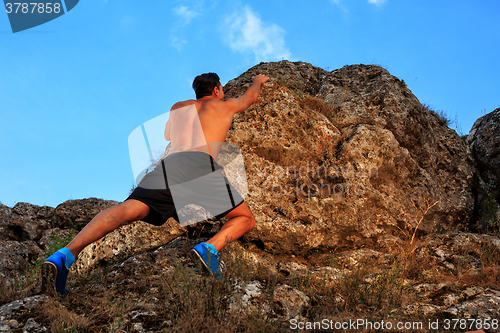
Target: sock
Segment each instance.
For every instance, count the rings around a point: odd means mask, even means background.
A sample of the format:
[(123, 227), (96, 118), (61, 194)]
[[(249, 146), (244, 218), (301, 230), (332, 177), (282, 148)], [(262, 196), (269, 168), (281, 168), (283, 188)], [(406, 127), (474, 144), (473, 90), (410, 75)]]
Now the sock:
[(63, 248), (57, 251), (65, 254), (66, 258), (65, 265), (67, 269), (70, 269), (71, 265), (75, 262), (75, 259), (71, 251), (67, 248)]
[(207, 248), (208, 248), (210, 252), (214, 254), (218, 254), (217, 250), (216, 249), (212, 244), (206, 243), (205, 244)]

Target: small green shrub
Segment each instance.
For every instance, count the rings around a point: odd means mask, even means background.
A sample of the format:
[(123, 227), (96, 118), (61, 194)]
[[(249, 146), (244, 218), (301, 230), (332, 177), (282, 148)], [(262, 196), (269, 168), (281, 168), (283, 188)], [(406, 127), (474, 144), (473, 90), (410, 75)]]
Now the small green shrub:
[(49, 236), (49, 242), (46, 246), (44, 253), (43, 258), (38, 258), (37, 262), (36, 263), (37, 265), (41, 265), (46, 258), (58, 250), (66, 246), (74, 237), (76, 233), (73, 229), (67, 233), (68, 234), (63, 237), (52, 235)]
[(474, 247), (479, 255), (479, 258), (483, 267), (487, 267), (496, 266), (500, 263), (500, 249), (489, 241), (488, 239), (484, 239)]
[(498, 192), (496, 185), (494, 181), (491, 181), (486, 184), (485, 190), (486, 194), (485, 204), (488, 211), (495, 213), (493, 217), (489, 222), (490, 227), (491, 227), (495, 230), (493, 230), (496, 234), (500, 234), (500, 212), (498, 203), (496, 199)]
[(493, 227), (496, 234), (500, 234), (500, 209), (494, 216), (489, 223), (491, 227)]
[(491, 181), (487, 183), (485, 188), (487, 197), (485, 201), (488, 210), (493, 211), (497, 210), (497, 203), (496, 199), (497, 191), (496, 185), (494, 181)]
[(295, 88), (294, 93), (300, 98), (304, 98), (304, 95), (300, 90), (296, 89)]

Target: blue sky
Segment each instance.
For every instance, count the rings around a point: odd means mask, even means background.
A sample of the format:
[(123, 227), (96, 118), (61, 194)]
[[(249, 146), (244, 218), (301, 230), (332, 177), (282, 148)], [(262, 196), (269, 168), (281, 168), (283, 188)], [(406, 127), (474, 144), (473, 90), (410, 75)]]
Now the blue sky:
[(69, 199), (95, 197), (120, 201), (125, 200), (134, 181), (128, 153), (128, 136), (137, 126), (168, 111), (176, 101), (195, 98), (190, 84), (197, 74), (212, 71), (217, 72), (224, 83), (261, 61), (293, 60), (309, 62), (330, 71), (351, 64), (376, 64), (385, 67), (392, 74), (404, 80), (419, 100), (457, 120), (463, 133), (467, 133), (476, 119), (500, 106), (500, 68), (498, 64), (500, 37), (500, 1), (473, 1), (319, 0), (314, 2), (272, 1), (159, 1), (93, 0), (81, 2), (70, 12), (53, 21), (26, 31), (12, 34), (6, 12), (0, 15), (0, 112), (2, 129), (0, 133), (1, 178), (0, 202), (11, 207), (17, 202), (55, 206)]

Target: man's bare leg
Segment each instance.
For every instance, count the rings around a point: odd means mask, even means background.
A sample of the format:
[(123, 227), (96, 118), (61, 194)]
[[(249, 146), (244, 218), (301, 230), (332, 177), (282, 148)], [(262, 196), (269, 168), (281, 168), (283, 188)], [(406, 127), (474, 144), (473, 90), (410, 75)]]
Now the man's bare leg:
[(222, 272), (224, 266), (220, 260), (219, 251), (230, 242), (234, 241), (250, 230), (255, 226), (255, 219), (246, 203), (243, 203), (226, 215), (229, 220), (221, 229), (218, 233), (205, 243), (201, 243), (195, 246), (191, 252), (192, 259), (199, 262), (206, 272), (220, 279), (224, 279)]
[(128, 224), (146, 217), (149, 213), (149, 207), (141, 201), (130, 199), (124, 202), (106, 209), (95, 216), (74, 238), (66, 247), (72, 252), (75, 258), (86, 246), (103, 237), (123, 224)]
[(140, 201), (130, 199), (122, 203), (109, 208), (96, 215), (75, 237), (66, 247), (59, 250), (46, 259), (42, 266), (42, 284), (41, 289), (43, 293), (54, 295), (58, 294), (63, 296), (67, 294), (66, 282), (70, 267), (80, 252), (89, 244), (101, 238), (121, 225), (130, 223), (141, 219), (148, 215), (149, 211), (149, 207)]
[(223, 226), (220, 231), (209, 240), (206, 242), (213, 245), (216, 249), (219, 252), (227, 243), (232, 242), (251, 230), (255, 225), (255, 219), (248, 206), (244, 201), (243, 203), (236, 208), (225, 216), (229, 220)]

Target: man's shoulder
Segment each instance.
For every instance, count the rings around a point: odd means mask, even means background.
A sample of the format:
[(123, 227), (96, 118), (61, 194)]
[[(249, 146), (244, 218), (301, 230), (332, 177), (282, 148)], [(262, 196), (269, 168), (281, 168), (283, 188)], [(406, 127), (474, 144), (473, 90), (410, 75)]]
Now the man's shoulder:
[(183, 109), (187, 109), (191, 107), (195, 107), (199, 111), (205, 112), (210, 110), (217, 111), (227, 111), (229, 107), (229, 103), (226, 102), (229, 100), (221, 100), (215, 98), (206, 100), (202, 101), (198, 100), (193, 100), (181, 101), (176, 103), (172, 106), (171, 111), (176, 110)]
[(171, 108), (171, 110), (174, 110), (186, 107), (189, 107), (193, 105), (196, 105), (197, 101), (195, 100), (188, 100), (184, 101), (181, 101), (174, 104)]
[(214, 99), (209, 99), (205, 101), (203, 101), (200, 105), (200, 110), (223, 110), (225, 106), (225, 102), (222, 100), (218, 100), (220, 99), (212, 98)]

